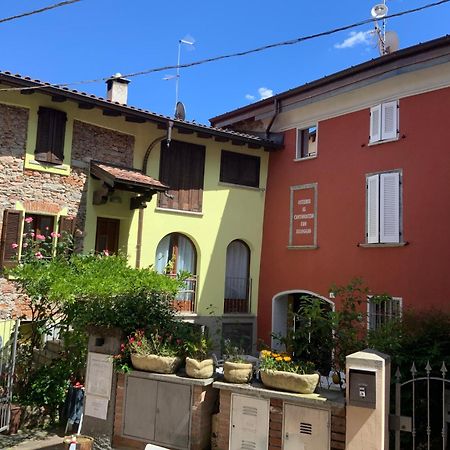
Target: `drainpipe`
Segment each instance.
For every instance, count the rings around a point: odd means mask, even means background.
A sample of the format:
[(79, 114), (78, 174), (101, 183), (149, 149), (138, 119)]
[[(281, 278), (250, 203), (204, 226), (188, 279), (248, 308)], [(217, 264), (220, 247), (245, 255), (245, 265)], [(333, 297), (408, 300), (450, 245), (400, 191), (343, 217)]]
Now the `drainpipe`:
[[(138, 217), (138, 230), (136, 248), (136, 260), (135, 264), (136, 268), (140, 268), (141, 262), (142, 240), (143, 231), (144, 213), (144, 208), (139, 208)], [(167, 138), (168, 142), (171, 137), (171, 134), (173, 123), (172, 121), (168, 121), (168, 134), (161, 135), (153, 140), (149, 145), (146, 151), (143, 160), (142, 167), (142, 171), (145, 175), (147, 171), (148, 160), (152, 151), (156, 144)]]
[(269, 124), (265, 131), (266, 139), (269, 139), (270, 131), (276, 118), (277, 117), (281, 110), (281, 104), (278, 98), (275, 98), (274, 101), (274, 112), (271, 119)]

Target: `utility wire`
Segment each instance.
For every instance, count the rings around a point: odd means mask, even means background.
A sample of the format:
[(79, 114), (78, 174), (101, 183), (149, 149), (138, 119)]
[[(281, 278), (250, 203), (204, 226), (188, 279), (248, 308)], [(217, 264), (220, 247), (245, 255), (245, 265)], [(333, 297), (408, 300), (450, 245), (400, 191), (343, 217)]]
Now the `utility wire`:
[(62, 2), (44, 7), (39, 9), (26, 12), (9, 17), (0, 19), (0, 23), (2, 23), (29, 16), (44, 12), (64, 6), (75, 3), (80, 1), (82, 0), (67, 0)]
[[(218, 56), (178, 65), (171, 65), (149, 69), (122, 75), (124, 77), (128, 78), (145, 75), (152, 73), (182, 68), (187, 68), (221, 60), (252, 54), (274, 48), (291, 45), (344, 31), (367, 24), (377, 22), (376, 18), (370, 18), (358, 22), (314, 34), (276, 43), (270, 44), (252, 49), (234, 53)], [(50, 87), (62, 87), (107, 81), (110, 77), (56, 84), (46, 84), (42, 86), (36, 86), (21, 88), (2, 88), (0, 91), (8, 91), (17, 90), (36, 89)], [(430, 8), (444, 4), (449, 2), (450, 0), (439, 0), (439, 1), (424, 5), (420, 7), (399, 12), (391, 15), (387, 15), (384, 19), (390, 19), (421, 11)], [(81, 0), (69, 0), (63, 3), (72, 3)]]

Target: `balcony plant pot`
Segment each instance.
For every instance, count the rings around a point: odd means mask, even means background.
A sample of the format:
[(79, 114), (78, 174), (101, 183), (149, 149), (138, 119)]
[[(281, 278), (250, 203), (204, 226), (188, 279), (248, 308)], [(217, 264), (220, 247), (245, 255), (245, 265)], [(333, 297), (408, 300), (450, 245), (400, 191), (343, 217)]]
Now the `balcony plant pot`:
[(226, 382), (233, 383), (246, 383), (250, 381), (252, 377), (253, 367), (252, 363), (245, 363), (225, 361), (224, 364), (224, 377)]
[(309, 374), (300, 374), (282, 371), (271, 371), (269, 370), (265, 371), (261, 370), (260, 373), (262, 382), (265, 386), (273, 389), (305, 394), (309, 394), (313, 393), (319, 381), (319, 373)]
[(192, 378), (201, 379), (212, 378), (214, 374), (214, 363), (213, 359), (198, 360), (194, 358), (186, 357), (186, 373), (188, 377)]
[(176, 372), (180, 366), (182, 361), (181, 358), (176, 356), (172, 357), (168, 357), (152, 354), (145, 355), (131, 354), (131, 359), (133, 367), (138, 370), (152, 372), (168, 374)]

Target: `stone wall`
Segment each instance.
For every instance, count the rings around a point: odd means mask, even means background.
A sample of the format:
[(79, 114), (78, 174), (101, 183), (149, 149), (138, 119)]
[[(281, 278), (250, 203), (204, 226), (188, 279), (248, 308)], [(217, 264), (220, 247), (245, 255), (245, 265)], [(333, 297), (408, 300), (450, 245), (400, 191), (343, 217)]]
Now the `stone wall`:
[(92, 159), (124, 166), (132, 167), (133, 161), (134, 137), (123, 133), (75, 120), (73, 127), (72, 160), (76, 160), (88, 162)]
[[(69, 215), (76, 218), (75, 227), (84, 231), (87, 204), (88, 172), (88, 160), (96, 159), (132, 167), (134, 143), (134, 137), (129, 135), (74, 120), (72, 146), (72, 167), (69, 176), (53, 174), (41, 171), (24, 169), (24, 163), (29, 115), (28, 109), (24, 108), (0, 104), (0, 231), (2, 226), (3, 214), (4, 209), (15, 209), (17, 201), (21, 202), (27, 212), (55, 215), (66, 207)], [(13, 285), (0, 276), (0, 319), (28, 315), (25, 301), (16, 291)]]

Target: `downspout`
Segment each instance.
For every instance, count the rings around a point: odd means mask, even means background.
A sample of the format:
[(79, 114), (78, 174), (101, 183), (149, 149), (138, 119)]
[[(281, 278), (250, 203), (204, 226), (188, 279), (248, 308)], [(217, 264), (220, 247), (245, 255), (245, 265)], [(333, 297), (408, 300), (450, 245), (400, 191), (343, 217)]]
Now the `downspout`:
[[(168, 121), (168, 133), (160, 136), (154, 139), (149, 145), (146, 151), (143, 159), (142, 168), (142, 173), (146, 174), (147, 169), (148, 160), (152, 151), (156, 144), (167, 138), (168, 142), (170, 141), (171, 137), (171, 133), (173, 125), (173, 121)], [(144, 213), (144, 208), (139, 208), (138, 217), (138, 229), (137, 233), (136, 254), (136, 260), (135, 264), (136, 268), (140, 268), (141, 264), (142, 240), (143, 231)]]
[(276, 118), (281, 111), (281, 104), (278, 98), (275, 98), (274, 101), (274, 111), (269, 124), (265, 132), (266, 139), (269, 140), (269, 137), (271, 129)]

